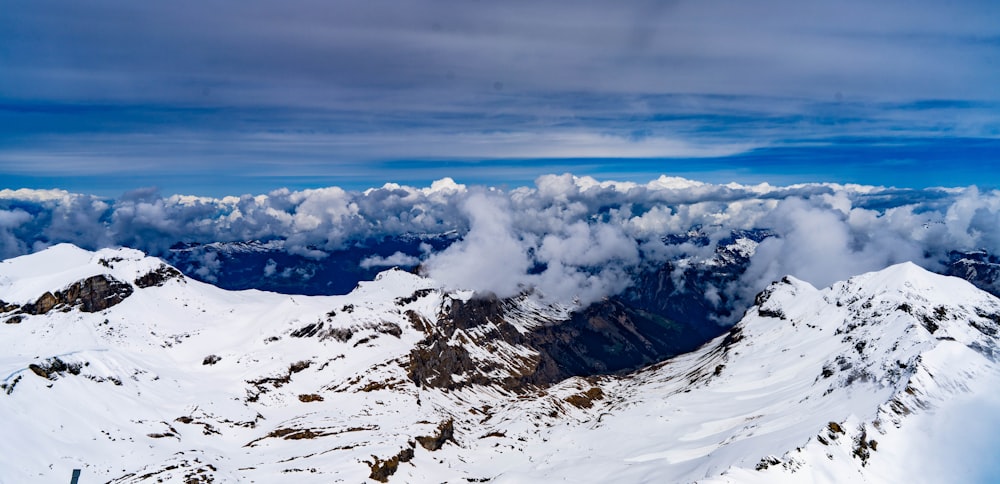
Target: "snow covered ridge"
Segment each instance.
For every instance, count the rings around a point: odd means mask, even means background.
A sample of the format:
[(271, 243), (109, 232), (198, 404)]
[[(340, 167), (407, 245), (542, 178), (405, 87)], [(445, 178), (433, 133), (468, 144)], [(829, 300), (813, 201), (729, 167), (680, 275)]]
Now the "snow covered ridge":
[[(571, 314), (572, 308), (545, 305), (527, 295), (500, 301), (441, 291), (435, 281), (390, 269), (344, 296), (292, 296), (256, 291), (227, 291), (185, 278), (157, 260), (130, 249), (91, 252), (65, 245), (0, 263), (0, 387), (0, 415), (7, 431), (0, 441), (0, 483), (59, 482), (77, 467), (93, 482), (551, 482), (934, 482), (920, 463), (939, 460), (946, 449), (934, 446), (934, 420), (958, 409), (984, 421), (997, 408), (960, 405), (988, 393), (1000, 377), (1000, 300), (959, 279), (932, 274), (908, 262), (820, 289), (789, 276), (769, 286), (730, 332), (695, 351), (627, 374), (564, 378), (569, 364), (599, 365), (600, 344), (588, 338), (591, 354), (568, 344), (582, 317), (614, 333), (616, 317)], [(966, 466), (949, 475), (962, 482), (978, 477)], [(642, 344), (625, 345), (625, 337), (614, 341), (622, 352), (642, 351)]]

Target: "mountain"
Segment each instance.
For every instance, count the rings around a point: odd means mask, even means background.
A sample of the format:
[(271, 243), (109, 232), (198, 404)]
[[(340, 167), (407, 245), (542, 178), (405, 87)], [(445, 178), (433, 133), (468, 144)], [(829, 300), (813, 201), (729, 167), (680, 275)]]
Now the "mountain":
[(932, 274), (912, 264), (900, 264), (819, 290), (790, 276), (767, 287), (733, 328), (692, 352), (666, 359), (676, 321), (638, 322), (613, 305), (585, 308), (544, 304), (530, 293), (503, 300), (466, 291), (444, 292), (435, 281), (392, 269), (343, 296), (297, 296), (252, 290), (228, 291), (189, 278), (167, 264), (131, 249), (91, 251), (63, 245), (0, 263), (0, 411), (6, 431), (0, 442), (0, 483), (51, 482), (67, 478), (73, 468), (83, 469), (82, 482), (494, 482), (933, 482), (941, 471), (952, 481), (971, 481), (975, 468), (942, 459), (951, 452), (968, 456), (990, 446), (967, 440), (1000, 406), (979, 405), (999, 379), (1000, 300), (960, 279)]
[(967, 280), (983, 290), (1000, 297), (1000, 257), (991, 254), (984, 250), (974, 251), (950, 251), (944, 274), (959, 277)]
[(310, 295), (346, 294), (360, 281), (370, 280), (387, 267), (387, 263), (370, 264), (374, 260), (391, 259), (394, 254), (414, 260), (413, 267), (424, 250), (442, 250), (457, 239), (457, 233), (390, 236), (353, 241), (339, 250), (322, 250), (311, 247), (307, 253), (289, 250), (284, 240), (234, 242), (219, 242), (206, 244), (177, 243), (160, 255), (168, 262), (192, 278), (231, 290), (258, 289), (289, 294)]

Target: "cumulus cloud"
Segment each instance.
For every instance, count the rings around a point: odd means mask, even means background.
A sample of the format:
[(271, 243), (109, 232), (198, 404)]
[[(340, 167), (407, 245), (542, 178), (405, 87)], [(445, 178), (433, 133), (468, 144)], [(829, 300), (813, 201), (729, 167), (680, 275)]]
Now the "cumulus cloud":
[(367, 269), (378, 267), (392, 267), (396, 266), (403, 267), (411, 267), (420, 264), (420, 258), (402, 253), (398, 251), (386, 257), (376, 255), (365, 258), (359, 263), (360, 267)]
[(31, 215), (23, 210), (17, 209), (12, 210), (0, 210), (0, 257), (6, 258), (15, 256), (24, 253), (27, 247), (24, 241), (18, 239), (12, 230), (31, 219)]
[[(359, 192), (335, 188), (295, 191), (284, 189), (254, 196), (211, 198), (160, 194), (154, 190), (135, 191), (113, 200), (59, 191), (0, 191), (0, 254), (7, 258), (67, 241), (90, 249), (112, 245), (131, 246), (155, 255), (166, 255), (174, 244), (263, 240), (281, 241), (285, 251), (319, 260), (340, 249), (363, 249), (363, 242), (396, 237), (443, 235), (457, 241), (449, 246), (422, 245), (420, 254), (398, 252), (388, 256), (371, 255), (362, 261), (362, 268), (421, 264), (423, 272), (447, 286), (508, 295), (530, 289), (552, 300), (591, 302), (627, 289), (633, 272), (682, 258), (691, 264), (712, 260), (716, 246), (737, 230), (765, 228), (774, 234), (759, 244), (742, 279), (725, 287), (713, 287), (707, 297), (715, 304), (744, 304), (770, 281), (789, 273), (819, 286), (908, 259), (930, 269), (939, 269), (951, 250), (983, 249), (1000, 254), (1000, 192), (970, 188), (909, 190), (867, 186), (826, 184), (770, 185), (711, 184), (664, 176), (646, 183), (605, 181), (565, 174), (539, 176), (534, 185), (506, 190), (478, 186), (466, 187), (446, 178), (424, 188), (389, 184)], [(198, 262), (209, 281), (223, 262), (217, 259)], [(269, 264), (262, 268), (266, 276), (283, 275), (292, 269)]]
[(462, 211), (470, 221), (470, 228), (463, 240), (430, 257), (424, 264), (424, 271), (432, 277), (453, 288), (472, 288), (495, 293), (501, 296), (511, 296), (524, 288), (525, 277), (531, 267), (525, 244), (513, 230), (513, 214), (508, 200), (495, 194), (478, 193), (466, 199), (462, 205)]
[(277, 263), (273, 259), (269, 259), (266, 263), (263, 271), (264, 277), (273, 277), (277, 270)]

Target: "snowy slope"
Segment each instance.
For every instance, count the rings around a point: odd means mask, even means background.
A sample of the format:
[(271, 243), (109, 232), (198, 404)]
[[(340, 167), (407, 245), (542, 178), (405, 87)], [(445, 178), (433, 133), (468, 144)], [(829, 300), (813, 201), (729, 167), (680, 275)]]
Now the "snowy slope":
[[(915, 457), (905, 452), (924, 436), (921, 429), (956, 397), (987, 389), (996, 379), (997, 332), (1000, 321), (1000, 302), (963, 281), (931, 274), (911, 264), (901, 264), (877, 273), (863, 275), (822, 292), (792, 277), (771, 286), (731, 333), (696, 352), (635, 375), (604, 381), (599, 385), (605, 398), (596, 404), (585, 424), (542, 431), (497, 478), (498, 483), (549, 480), (647, 482), (900, 482)], [(508, 418), (512, 421), (534, 418), (528, 414)]]
[[(1000, 301), (959, 279), (931, 274), (912, 264), (901, 264), (820, 290), (789, 276), (769, 287), (731, 332), (696, 351), (629, 375), (569, 379), (549, 387), (510, 385), (538, 361), (535, 350), (523, 345), (522, 334), (568, 317), (568, 308), (547, 307), (526, 296), (507, 302), (506, 320), (464, 324), (449, 309), (465, 307), (469, 293), (444, 294), (433, 281), (393, 269), (344, 296), (291, 296), (255, 291), (229, 292), (182, 277), (157, 260), (128, 249), (91, 252), (63, 245), (0, 264), (0, 354), (0, 412), (7, 430), (0, 442), (0, 483), (58, 482), (80, 467), (89, 482), (361, 482), (373, 478), (399, 482), (893, 482), (934, 480), (914, 472), (914, 453), (939, 454), (932, 429), (938, 415), (988, 411), (966, 402), (988, 393), (998, 374)], [(94, 275), (114, 290), (97, 309), (80, 302)], [(41, 312), (45, 292), (55, 304)], [(446, 379), (451, 385), (426, 385)]]
[[(351, 392), (370, 378), (389, 382), (406, 378), (395, 360), (406, 355), (419, 336), (394, 300), (426, 288), (429, 282), (400, 271), (389, 271), (344, 297), (293, 297), (255, 291), (229, 292), (183, 278), (168, 279), (163, 285), (139, 289), (119, 304), (95, 314), (55, 309), (43, 315), (23, 315), (20, 323), (3, 325), (0, 343), (0, 375), (6, 387), (0, 406), (9, 437), (0, 441), (0, 480), (13, 483), (50, 481), (75, 467), (85, 469), (85, 475), (118, 482), (139, 482), (146, 473), (159, 478), (176, 478), (207, 469), (217, 482), (274, 481), (288, 469), (313, 467), (307, 462), (290, 462), (303, 456), (364, 444), (367, 458), (435, 429), (434, 415), (420, 410), (414, 392)], [(161, 264), (132, 250), (89, 252), (61, 245), (50, 250), (0, 263), (3, 283), (0, 298), (10, 304), (26, 304), (46, 291), (55, 291), (87, 276), (104, 273), (120, 281), (133, 281)], [(340, 473), (355, 481), (368, 477), (368, 469), (353, 458), (324, 458), (326, 472)], [(407, 304), (406, 308), (433, 316), (437, 303), (434, 294)], [(51, 368), (58, 361), (76, 369), (52, 373), (50, 380), (39, 376), (29, 367)], [(326, 339), (293, 337), (309, 326), (322, 327)], [(294, 439), (296, 430), (325, 435), (322, 444), (308, 445), (317, 439)]]

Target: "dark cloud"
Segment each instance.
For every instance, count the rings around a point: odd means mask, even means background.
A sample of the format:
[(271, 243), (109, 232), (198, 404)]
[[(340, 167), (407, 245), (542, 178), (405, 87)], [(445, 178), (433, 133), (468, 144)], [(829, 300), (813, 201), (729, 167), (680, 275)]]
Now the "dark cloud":
[[(425, 99), (406, 94), (418, 90), (452, 94), (451, 101), (473, 100), (492, 91), (498, 81), (505, 91), (760, 94), (792, 93), (830, 100), (836, 91), (882, 97), (996, 99), (998, 89), (980, 81), (995, 78), (996, 69), (985, 64), (997, 34), (996, 5), (989, 1), (947, 5), (936, 2), (770, 2), (756, 5), (739, 2), (641, 1), (618, 6), (601, 2), (461, 2), (457, 1), (387, 2), (243, 2), (238, 6), (221, 2), (185, 1), (162, 4), (140, 4), (118, 1), (75, 2), (73, 1), (5, 2), (5, 56), (14, 67), (7, 80), (17, 94), (39, 93), (44, 99), (87, 94), (94, 99), (160, 99), (210, 105), (204, 98), (220, 98), (224, 104), (360, 105), (367, 110), (376, 92), (404, 94), (386, 101), (429, 107), (441, 97)], [(47, 83), (27, 84), (46, 73), (58, 74)], [(69, 84), (77, 85), (75, 92), (55, 91)]]
[(791, 140), (827, 140), (848, 136), (996, 137), (1000, 85), (996, 50), (998, 6), (993, 2), (770, 2), (761, 5), (730, 1), (550, 2), (369, 1), (199, 2), (140, 3), (106, 0), (82, 3), (63, 0), (3, 1), (0, 26), (0, 174), (23, 176), (190, 174), (224, 177), (239, 168), (255, 176), (367, 176), (371, 160), (450, 160), (707, 157), (741, 153)]

